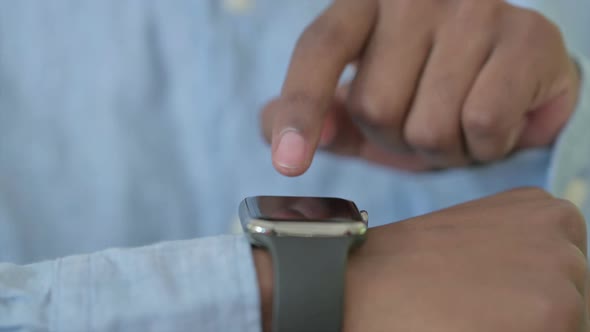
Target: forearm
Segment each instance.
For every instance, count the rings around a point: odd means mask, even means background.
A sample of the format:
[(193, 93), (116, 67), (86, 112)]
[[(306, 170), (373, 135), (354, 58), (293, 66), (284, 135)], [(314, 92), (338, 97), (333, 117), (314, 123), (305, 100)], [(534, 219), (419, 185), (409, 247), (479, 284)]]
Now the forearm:
[(114, 249), (89, 255), (69, 257), (53, 261), (23, 266), (0, 264), (0, 329), (23, 329), (35, 331), (109, 331), (113, 330), (136, 331), (186, 331), (198, 327), (198, 331), (247, 331), (258, 332), (260, 328), (260, 310), (258, 289), (249, 246), (243, 237), (226, 236), (178, 242), (164, 243), (138, 249)]

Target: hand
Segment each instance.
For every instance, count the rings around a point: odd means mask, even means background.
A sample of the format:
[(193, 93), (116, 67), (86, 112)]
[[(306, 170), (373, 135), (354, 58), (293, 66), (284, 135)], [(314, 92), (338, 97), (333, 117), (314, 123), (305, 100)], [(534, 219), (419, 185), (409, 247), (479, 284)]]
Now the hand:
[[(497, 0), (478, 1), (468, 0), (335, 0), (331, 6), (305, 30), (297, 44), (280, 98), (269, 103), (262, 115), (263, 132), (272, 143), (273, 163), (278, 172), (290, 176), (300, 175), (308, 169), (318, 145), (337, 154), (356, 157), (401, 169), (414, 170), (462, 166), (475, 162), (489, 162), (504, 158), (516, 149), (545, 146), (551, 144), (567, 122), (575, 107), (579, 91), (579, 71), (569, 56), (558, 28), (540, 14)], [(336, 88), (345, 67), (353, 62), (359, 68), (352, 83)]]
[[(539, 189), (519, 189), (402, 222), (371, 229), (365, 244), (351, 254), (346, 280), (344, 332), (396, 331), (401, 332), (421, 331), (426, 332), (498, 332), (569, 332), (590, 331), (587, 306), (588, 277), (585, 223), (580, 213), (571, 203), (554, 198)], [(262, 292), (264, 321), (269, 323), (272, 303), (272, 264), (265, 251), (255, 250), (255, 259)]]

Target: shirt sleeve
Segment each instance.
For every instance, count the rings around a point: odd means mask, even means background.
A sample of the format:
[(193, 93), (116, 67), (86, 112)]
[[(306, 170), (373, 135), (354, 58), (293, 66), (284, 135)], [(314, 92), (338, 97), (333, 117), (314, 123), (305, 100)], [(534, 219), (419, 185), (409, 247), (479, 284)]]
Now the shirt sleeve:
[(572, 117), (558, 138), (552, 154), (548, 176), (548, 186), (552, 193), (560, 197), (568, 199), (575, 203), (583, 212), (586, 218), (590, 218), (590, 63), (589, 59), (580, 54), (572, 56), (577, 62), (580, 69), (582, 82), (578, 104)]
[(23, 266), (8, 264), (0, 264), (0, 331), (57, 331), (61, 332), (106, 331), (144, 332), (149, 331), (165, 332), (170, 331), (229, 332), (233, 331), (256, 332), (261, 331), (258, 287), (249, 244), (243, 236), (223, 236), (186, 241), (170, 242), (134, 249), (112, 249), (88, 255), (75, 256)]

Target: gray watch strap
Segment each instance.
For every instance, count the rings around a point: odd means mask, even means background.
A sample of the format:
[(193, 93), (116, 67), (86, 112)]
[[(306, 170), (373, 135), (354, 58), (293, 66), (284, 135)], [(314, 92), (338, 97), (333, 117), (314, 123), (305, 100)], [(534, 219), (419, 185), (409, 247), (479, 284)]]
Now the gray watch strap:
[(346, 264), (352, 241), (350, 237), (319, 238), (309, 237), (277, 237), (268, 237), (267, 246), (272, 256), (274, 271), (273, 326), (272, 332), (341, 332), (343, 318), (344, 292)]

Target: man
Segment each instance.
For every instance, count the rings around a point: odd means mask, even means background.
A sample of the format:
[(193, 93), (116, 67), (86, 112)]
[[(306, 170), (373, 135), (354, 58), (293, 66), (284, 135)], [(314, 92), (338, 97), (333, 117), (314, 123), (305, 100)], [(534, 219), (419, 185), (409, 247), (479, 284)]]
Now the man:
[[(305, 177), (292, 182), (271, 174), (266, 152), (254, 133), (257, 127), (254, 112), (276, 89), (296, 35), (326, 3), (266, 1), (258, 4), (260, 15), (223, 12), (221, 2), (164, 2), (10, 3), (0, 10), (2, 62), (0, 180), (2, 184), (1, 218), (2, 261), (24, 263), (118, 246), (130, 246), (224, 232), (239, 197), (252, 193), (314, 194), (348, 196), (360, 202), (378, 223), (402, 219), (521, 185), (542, 186), (559, 195), (571, 190), (586, 213), (582, 174), (588, 162), (579, 151), (586, 146), (587, 98), (576, 67), (585, 72), (582, 56), (574, 66), (555, 28), (543, 17), (503, 3), (370, 1), (362, 2), (336, 0), (304, 34), (296, 48), (281, 99), (269, 105), (263, 116), (265, 132), (272, 139), (274, 165), (285, 175), (298, 175), (307, 169), (319, 140), (331, 151), (401, 168), (449, 168), (440, 172), (412, 175), (321, 156)], [(375, 244), (351, 258), (349, 297), (360, 299), (345, 320), (346, 330), (393, 328), (387, 308), (405, 307), (408, 311), (439, 316), (429, 321), (406, 315), (397, 328), (473, 330), (472, 324), (484, 319), (493, 330), (577, 330), (586, 323), (583, 317), (585, 262), (584, 226), (573, 208), (534, 190), (496, 196), (462, 208), (412, 221), (420, 231), (404, 233), (404, 223), (374, 230), (368, 241)], [(62, 330), (71, 329), (176, 330), (200, 323), (199, 330), (258, 330), (260, 326), (256, 281), (248, 246), (242, 237), (220, 237), (62, 259), (23, 267), (2, 265), (0, 294), (8, 305), (0, 314), (2, 326)], [(420, 298), (440, 304), (460, 297), (463, 305), (431, 308), (394, 296), (395, 275), (410, 281), (443, 261), (450, 264), (448, 276), (404, 285), (410, 291), (435, 283), (442, 294)], [(405, 276), (394, 269), (371, 282), (369, 292), (359, 291), (358, 281), (377, 271), (367, 256), (403, 251), (425, 253), (387, 262), (393, 266), (407, 266)], [(511, 223), (481, 220), (493, 244), (481, 247), (482, 235), (456, 221), (478, 218), (480, 210)], [(355, 61), (358, 73), (351, 87), (331, 100), (341, 69)], [(268, 259), (255, 253), (263, 305), (268, 297)], [(503, 315), (478, 316), (479, 302), (467, 295), (507, 294), (488, 301), (490, 312), (502, 309)], [(490, 278), (485, 286), (473, 284), (472, 272), (494, 275), (476, 262), (507, 272)], [(427, 224), (448, 225), (459, 229), (445, 234), (425, 231)], [(509, 304), (535, 308), (524, 321)], [(419, 240), (394, 247), (389, 239), (394, 235)], [(281, 152), (279, 138), (289, 135), (287, 154)], [(363, 294), (382, 294), (379, 307)], [(454, 167), (497, 160), (502, 162), (479, 167)], [(513, 261), (502, 261), (507, 253), (518, 253)], [(506, 234), (524, 234), (530, 232), (525, 241)], [(549, 272), (529, 283), (539, 269)], [(460, 251), (452, 249), (470, 239)], [(517, 293), (518, 285), (530, 286)], [(430, 251), (441, 249), (438, 258)]]

